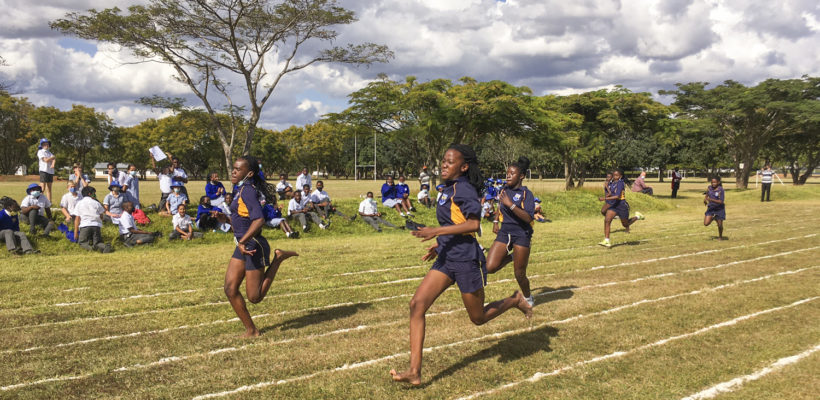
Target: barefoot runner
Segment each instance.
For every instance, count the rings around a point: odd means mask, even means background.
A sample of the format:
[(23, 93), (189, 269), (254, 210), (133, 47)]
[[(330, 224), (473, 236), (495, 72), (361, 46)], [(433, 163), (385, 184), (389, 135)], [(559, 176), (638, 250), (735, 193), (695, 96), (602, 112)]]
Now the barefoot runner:
[(708, 188), (705, 194), (704, 203), (707, 207), (704, 219), (704, 226), (709, 226), (714, 219), (718, 227), (718, 240), (724, 240), (723, 233), (723, 222), (726, 218), (724, 198), (725, 196), (720, 176), (716, 176), (711, 179), (711, 184)]
[(446, 182), (437, 206), (437, 218), (441, 227), (424, 227), (411, 233), (426, 241), (437, 237), (437, 243), (430, 247), (422, 260), (436, 259), (416, 291), (410, 303), (410, 368), (402, 372), (390, 371), (393, 380), (417, 385), (421, 383), (422, 352), (425, 333), (425, 314), (438, 296), (454, 283), (458, 284), (464, 305), (472, 322), (477, 325), (481, 325), (514, 307), (518, 308), (529, 318), (533, 310), (518, 290), (510, 297), (484, 305), (484, 287), (486, 283), (486, 269), (483, 253), (475, 237), (480, 225), (480, 205), (478, 191), (482, 188), (483, 181), (474, 150), (466, 145), (452, 144), (442, 159), (441, 172), (442, 180)]
[(267, 293), (282, 261), (298, 254), (292, 251), (274, 250), (274, 260), (270, 263), (270, 247), (266, 239), (260, 233), (265, 222), (259, 195), (272, 200), (274, 193), (259, 172), (259, 162), (252, 156), (242, 156), (234, 163), (230, 181), (239, 187), (231, 204), (231, 221), (237, 245), (228, 266), (225, 278), (224, 291), (232, 307), (244, 325), (246, 330), (242, 337), (255, 337), (261, 334), (253, 322), (239, 289), (242, 281), (246, 280), (245, 289), (249, 302), (259, 303)]

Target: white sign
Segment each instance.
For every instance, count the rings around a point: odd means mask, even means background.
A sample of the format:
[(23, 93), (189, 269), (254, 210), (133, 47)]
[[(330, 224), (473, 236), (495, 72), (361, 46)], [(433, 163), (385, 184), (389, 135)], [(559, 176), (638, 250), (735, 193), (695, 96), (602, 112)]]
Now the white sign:
[(151, 148), (150, 147), (149, 151), (154, 159), (157, 161), (160, 161), (167, 158), (163, 151), (158, 147), (160, 146), (155, 146)]
[(739, 169), (743, 169), (745, 164), (743, 163), (739, 163)]

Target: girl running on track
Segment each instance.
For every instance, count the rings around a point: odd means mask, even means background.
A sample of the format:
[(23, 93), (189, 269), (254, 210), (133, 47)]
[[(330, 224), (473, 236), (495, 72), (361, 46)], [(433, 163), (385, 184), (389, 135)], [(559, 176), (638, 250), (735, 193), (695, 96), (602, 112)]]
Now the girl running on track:
[(246, 280), (245, 289), (249, 302), (259, 303), (266, 295), (282, 261), (298, 254), (292, 251), (274, 250), (274, 260), (270, 261), (270, 247), (267, 240), (260, 234), (265, 221), (259, 196), (270, 199), (276, 194), (260, 174), (259, 163), (253, 156), (242, 156), (235, 161), (231, 174), (231, 182), (238, 187), (230, 207), (232, 227), (237, 245), (230, 260), (225, 277), (224, 291), (231, 305), (247, 331), (241, 336), (246, 338), (259, 336), (260, 332), (255, 325), (246, 307), (246, 303), (239, 290), (242, 281)]
[(610, 229), (612, 220), (617, 216), (628, 233), (630, 227), (635, 221), (644, 219), (644, 216), (638, 212), (635, 213), (635, 217), (629, 218), (629, 206), (625, 199), (625, 186), (626, 184), (622, 170), (618, 169), (613, 172), (613, 176), (608, 189), (608, 194), (604, 197), (599, 198), (600, 201), (605, 201), (609, 206), (605, 214), (605, 222), (604, 229), (605, 237), (603, 241), (598, 244), (608, 248), (612, 246), (610, 240)]
[(486, 262), (475, 235), (480, 226), (480, 211), (479, 192), (483, 184), (475, 151), (467, 145), (452, 144), (442, 158), (441, 177), (445, 183), (436, 211), (440, 227), (423, 227), (411, 233), (424, 241), (437, 238), (437, 243), (428, 248), (422, 260), (436, 259), (416, 291), (410, 303), (410, 368), (402, 372), (390, 371), (393, 380), (417, 385), (421, 383), (422, 352), (425, 333), (425, 314), (438, 296), (454, 283), (458, 284), (463, 303), (472, 322), (477, 325), (483, 324), (514, 307), (530, 318), (533, 310), (518, 290), (510, 297), (484, 305), (484, 287), (486, 283)]
[[(610, 183), (612, 182), (612, 178), (613, 174), (611, 172), (607, 172), (605, 180), (603, 185), (604, 193), (604, 197), (610, 196), (609, 195)], [(603, 205), (602, 204), (601, 214), (606, 217), (606, 212), (610, 206), (608, 202), (605, 201)]]
[(531, 238), (533, 233), (533, 222), (535, 206), (535, 195), (525, 186), (521, 186), (530, 164), (529, 159), (523, 156), (507, 168), (506, 185), (500, 192), (499, 208), (492, 232), (497, 233), (497, 237), (490, 247), (487, 258), (487, 272), (491, 274), (496, 272), (512, 261), (514, 269), (514, 274), (523, 295), (531, 307), (535, 304), (530, 289), (530, 283), (526, 273), (530, 251)]
[(704, 204), (707, 208), (703, 222), (705, 226), (709, 226), (714, 219), (718, 227), (718, 240), (724, 240), (723, 233), (723, 221), (726, 219), (724, 197), (725, 197), (720, 176), (716, 176), (711, 179), (711, 184), (705, 193)]

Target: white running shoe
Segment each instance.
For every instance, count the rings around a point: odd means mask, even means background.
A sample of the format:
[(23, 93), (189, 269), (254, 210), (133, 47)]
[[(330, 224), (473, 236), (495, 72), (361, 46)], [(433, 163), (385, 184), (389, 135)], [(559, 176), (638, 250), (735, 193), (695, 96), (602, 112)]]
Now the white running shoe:
[(527, 297), (526, 300), (531, 307), (535, 306), (534, 305), (534, 296), (530, 295), (532, 296)]
[(644, 220), (645, 218), (645, 217), (642, 213), (638, 212), (635, 212), (635, 217), (639, 220)]

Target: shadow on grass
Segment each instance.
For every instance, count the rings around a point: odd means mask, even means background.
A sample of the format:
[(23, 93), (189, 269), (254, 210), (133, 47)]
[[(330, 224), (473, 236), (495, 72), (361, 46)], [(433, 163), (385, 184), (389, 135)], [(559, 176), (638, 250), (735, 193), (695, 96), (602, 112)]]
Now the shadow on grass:
[(642, 244), (642, 242), (640, 241), (626, 241), (628, 242), (624, 242), (613, 244), (611, 247), (613, 248), (621, 246), (634, 246)]
[(578, 287), (573, 285), (571, 286), (564, 286), (556, 288), (548, 287), (533, 288), (532, 290), (535, 300), (535, 306), (559, 300), (565, 300), (574, 296), (574, 290)]
[(729, 237), (724, 235), (722, 239), (718, 236), (710, 236), (710, 239), (713, 240), (719, 241), (721, 240), (729, 240)]
[(443, 370), (437, 374), (429, 381), (420, 386), (424, 387), (436, 381), (450, 376), (462, 369), (467, 368), (479, 361), (497, 358), (499, 363), (508, 363), (541, 352), (551, 352), (550, 343), (551, 338), (558, 336), (558, 329), (550, 326), (547, 326), (504, 338), (494, 345), (475, 354), (466, 357), (457, 363)]
[(349, 317), (360, 311), (371, 307), (371, 303), (357, 303), (359, 304), (341, 306), (327, 309), (315, 310), (303, 316), (289, 320), (280, 323), (263, 329), (263, 332), (270, 331), (278, 329), (284, 331), (286, 330), (297, 329), (324, 322)]

